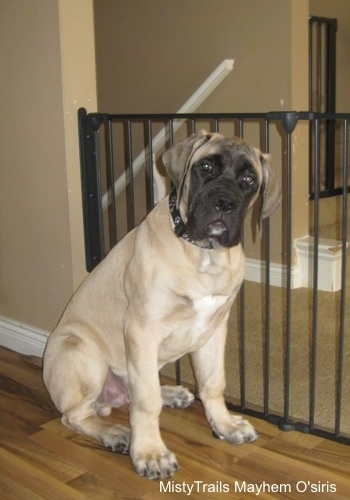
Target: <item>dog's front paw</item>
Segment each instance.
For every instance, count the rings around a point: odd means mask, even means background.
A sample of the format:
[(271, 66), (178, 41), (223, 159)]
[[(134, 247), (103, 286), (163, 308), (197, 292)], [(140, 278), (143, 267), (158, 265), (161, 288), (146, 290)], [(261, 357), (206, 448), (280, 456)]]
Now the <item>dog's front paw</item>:
[(102, 432), (102, 438), (103, 444), (114, 452), (122, 454), (127, 455), (129, 454), (130, 446), (130, 430), (120, 425), (111, 425)]
[(175, 455), (173, 454), (165, 448), (163, 450), (145, 453), (144, 454), (140, 453), (132, 457), (132, 461), (136, 470), (139, 475), (153, 480), (156, 479), (162, 479), (171, 477), (178, 469), (178, 464)]
[(173, 408), (185, 408), (192, 404), (195, 398), (195, 396), (186, 388), (182, 386), (161, 386), (161, 393), (164, 406), (167, 406)]
[(215, 436), (220, 439), (225, 440), (233, 444), (238, 445), (247, 442), (247, 443), (255, 441), (257, 437), (256, 431), (250, 423), (242, 417), (238, 415), (230, 415), (231, 422), (228, 424), (220, 426), (212, 422), (211, 423)]

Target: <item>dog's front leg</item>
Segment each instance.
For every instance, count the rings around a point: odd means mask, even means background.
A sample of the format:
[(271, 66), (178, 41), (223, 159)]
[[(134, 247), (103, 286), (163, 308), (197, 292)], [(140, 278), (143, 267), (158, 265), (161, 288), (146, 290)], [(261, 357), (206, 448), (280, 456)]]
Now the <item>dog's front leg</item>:
[(127, 361), (129, 385), (129, 393), (131, 402), (130, 409), (131, 442), (130, 455), (134, 466), (139, 475), (154, 479), (160, 479), (172, 476), (178, 468), (177, 459), (166, 447), (161, 437), (159, 425), (159, 417), (162, 406), (162, 400), (158, 372), (158, 345), (154, 338), (150, 339), (142, 334), (136, 337), (126, 336)]
[(254, 441), (257, 437), (255, 430), (249, 422), (238, 415), (231, 414), (227, 409), (224, 399), (225, 380), (224, 357), (226, 337), (226, 321), (223, 321), (221, 326), (217, 329), (207, 343), (201, 348), (192, 354), (192, 361), (196, 378), (198, 393), (204, 407), (207, 419), (216, 435), (220, 438), (235, 444)]

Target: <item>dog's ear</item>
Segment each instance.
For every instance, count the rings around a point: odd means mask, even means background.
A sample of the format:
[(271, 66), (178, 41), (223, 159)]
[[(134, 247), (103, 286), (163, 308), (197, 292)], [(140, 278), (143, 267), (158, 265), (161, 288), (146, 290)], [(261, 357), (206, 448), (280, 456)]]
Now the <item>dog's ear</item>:
[(196, 150), (209, 140), (212, 134), (208, 134), (205, 130), (201, 130), (175, 145), (165, 152), (162, 158), (168, 174), (172, 182), (177, 189), (180, 187), (181, 181), (187, 172), (191, 162), (191, 157)]
[(271, 159), (270, 155), (260, 153), (260, 160), (262, 168), (262, 182), (260, 190), (261, 199), (260, 214), (260, 227), (261, 229), (262, 220), (270, 216), (279, 206), (281, 202), (281, 190), (279, 182), (275, 173), (271, 165)]

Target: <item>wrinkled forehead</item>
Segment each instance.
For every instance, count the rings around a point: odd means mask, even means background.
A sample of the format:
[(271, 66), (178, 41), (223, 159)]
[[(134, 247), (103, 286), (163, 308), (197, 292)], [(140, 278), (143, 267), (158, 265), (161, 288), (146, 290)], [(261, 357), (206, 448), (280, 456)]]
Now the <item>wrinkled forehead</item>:
[(213, 134), (209, 141), (204, 144), (193, 153), (191, 160), (191, 165), (192, 165), (204, 158), (216, 155), (221, 155), (227, 158), (228, 161), (233, 161), (236, 159), (241, 158), (251, 162), (256, 168), (260, 163), (260, 151), (248, 142), (237, 138), (230, 138), (224, 137), (218, 134)]

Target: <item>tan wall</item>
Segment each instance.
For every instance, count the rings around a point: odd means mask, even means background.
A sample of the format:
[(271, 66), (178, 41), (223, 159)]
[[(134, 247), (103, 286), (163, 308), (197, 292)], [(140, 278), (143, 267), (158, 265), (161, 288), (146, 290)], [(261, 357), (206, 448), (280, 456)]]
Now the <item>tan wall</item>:
[(281, 109), (280, 98), (285, 100), (284, 108), (288, 109), (290, 102), (290, 0), (183, 0), (128, 0), (95, 0), (95, 17), (98, 94), (99, 109), (111, 112), (175, 112), (222, 60), (228, 58), (235, 58), (234, 70), (220, 86), (219, 90), (201, 107), (200, 111), (230, 112), (243, 111), (267, 111)]
[(0, 282), (1, 292), (0, 313), (12, 318), (45, 328), (54, 325), (67, 297), (72, 292), (72, 277), (64, 135), (58, 16), (57, 1), (32, 0), (25, 2), (18, 0), (5, 1), (1, 0), (1, 27), (0, 32), (3, 61), (1, 81), (2, 110), (1, 129), (1, 193), (0, 201), (1, 233)]
[[(0, 315), (45, 329), (52, 329), (82, 274), (81, 269), (84, 265), (83, 245), (81, 239), (82, 232), (76, 110), (79, 105), (89, 105), (95, 110), (95, 77), (84, 97), (73, 89), (78, 85), (85, 89), (83, 78), (87, 73), (81, 70), (85, 60), (76, 58), (75, 70), (72, 69), (72, 55), (77, 56), (86, 22), (84, 10), (90, 8), (89, 38), (93, 43), (92, 3), (86, 0), (10, 0), (0, 0), (0, 42), (2, 57), (0, 92), (2, 104), (0, 166), (1, 185), (0, 208)], [(70, 17), (70, 47), (64, 47), (67, 36), (64, 29), (66, 21)], [(89, 62), (94, 74), (94, 53)], [(61, 88), (64, 81), (64, 94)]]

